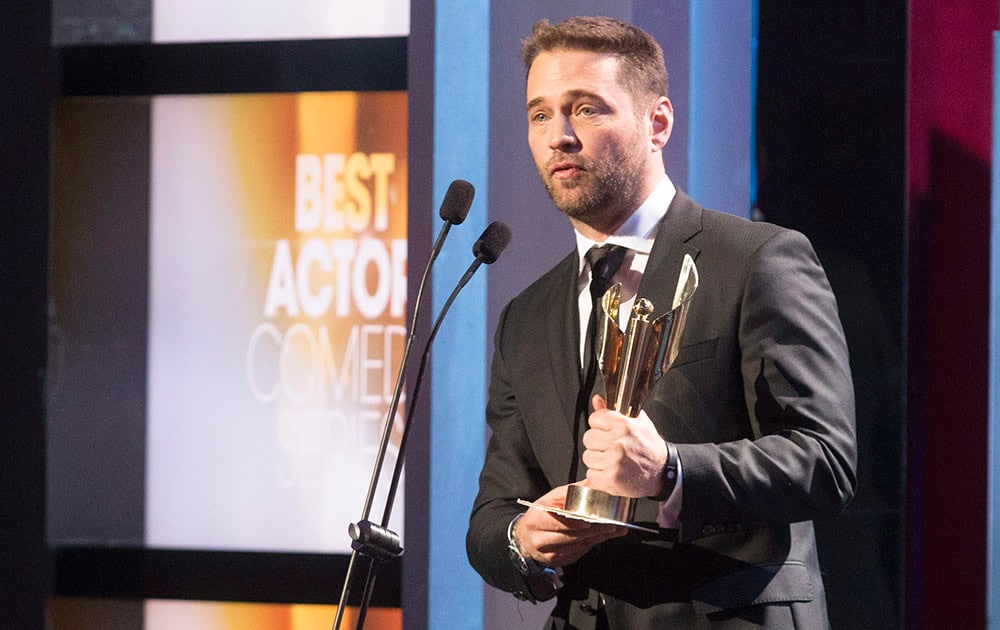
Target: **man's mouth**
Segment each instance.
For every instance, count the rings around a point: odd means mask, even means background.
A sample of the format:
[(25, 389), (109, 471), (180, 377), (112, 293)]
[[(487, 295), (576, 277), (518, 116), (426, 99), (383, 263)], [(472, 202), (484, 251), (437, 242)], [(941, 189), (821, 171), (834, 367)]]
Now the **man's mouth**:
[(583, 171), (582, 165), (574, 162), (559, 162), (550, 167), (550, 175), (554, 178), (570, 178)]

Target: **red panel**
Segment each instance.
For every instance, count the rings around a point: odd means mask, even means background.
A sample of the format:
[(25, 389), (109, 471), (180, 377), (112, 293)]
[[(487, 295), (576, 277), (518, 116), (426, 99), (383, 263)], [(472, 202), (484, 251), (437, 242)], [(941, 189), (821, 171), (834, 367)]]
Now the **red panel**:
[(908, 456), (907, 627), (982, 628), (985, 624), (986, 561), (986, 457), (988, 421), (989, 185), (992, 37), (998, 20), (997, 0), (910, 1), (908, 115), (908, 203), (910, 238), (909, 265)]

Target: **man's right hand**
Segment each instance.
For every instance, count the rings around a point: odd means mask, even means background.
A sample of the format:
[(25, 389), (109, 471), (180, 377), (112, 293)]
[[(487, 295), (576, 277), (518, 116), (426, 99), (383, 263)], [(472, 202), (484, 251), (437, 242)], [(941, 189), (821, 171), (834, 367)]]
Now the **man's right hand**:
[[(623, 526), (591, 523), (577, 519), (565, 517), (537, 508), (531, 508), (517, 521), (513, 534), (516, 538), (523, 554), (543, 564), (553, 567), (562, 567), (570, 565), (578, 560), (596, 545), (608, 539), (624, 536), (628, 530)], [(565, 505), (567, 486), (563, 485), (555, 488), (535, 501), (539, 505), (563, 509)]]

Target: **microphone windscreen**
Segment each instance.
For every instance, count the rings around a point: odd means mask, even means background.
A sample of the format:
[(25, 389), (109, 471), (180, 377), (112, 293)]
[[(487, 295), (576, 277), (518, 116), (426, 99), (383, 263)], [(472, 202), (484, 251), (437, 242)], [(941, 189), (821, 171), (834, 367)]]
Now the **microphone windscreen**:
[(454, 225), (460, 225), (465, 219), (471, 206), (475, 193), (474, 185), (464, 180), (458, 179), (451, 183), (442, 202), (439, 213), (440, 218)]
[(473, 254), (487, 264), (491, 264), (496, 261), (499, 256), (509, 243), (511, 239), (511, 232), (509, 227), (505, 224), (499, 221), (495, 221), (488, 225), (480, 237), (473, 245)]

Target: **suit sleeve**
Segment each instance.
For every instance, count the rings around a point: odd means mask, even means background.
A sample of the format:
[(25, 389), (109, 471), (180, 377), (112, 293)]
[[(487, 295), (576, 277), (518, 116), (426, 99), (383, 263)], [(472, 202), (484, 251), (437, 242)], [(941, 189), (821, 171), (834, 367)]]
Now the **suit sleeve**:
[(497, 327), (486, 416), (491, 433), (479, 482), (480, 489), (472, 510), (467, 537), (467, 551), (470, 562), (487, 583), (527, 600), (545, 599), (554, 594), (549, 583), (539, 577), (537, 583), (526, 579), (516, 570), (509, 557), (507, 549), (507, 527), (514, 516), (526, 509), (516, 503), (517, 499), (534, 500), (550, 489), (531, 448), (511, 382), (507, 353), (516, 336), (507, 336), (512, 327), (509, 304), (502, 313)]
[(823, 270), (806, 238), (795, 232), (779, 230), (749, 256), (738, 308), (739, 371), (753, 437), (717, 444), (678, 444), (684, 477), (681, 538), (688, 540), (709, 534), (812, 519), (841, 511), (854, 494), (856, 458), (853, 390), (846, 346), (838, 314), (837, 306)]

